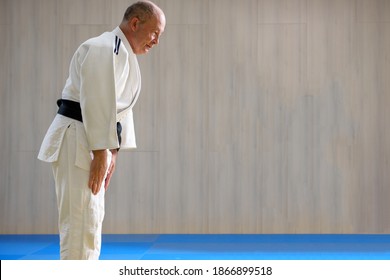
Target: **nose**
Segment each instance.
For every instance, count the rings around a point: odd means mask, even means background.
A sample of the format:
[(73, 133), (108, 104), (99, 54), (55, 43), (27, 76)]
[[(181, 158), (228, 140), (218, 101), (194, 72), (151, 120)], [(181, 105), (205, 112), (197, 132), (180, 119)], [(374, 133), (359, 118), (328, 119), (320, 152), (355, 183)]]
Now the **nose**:
[(159, 43), (159, 35), (156, 35), (154, 39), (152, 40), (153, 44), (158, 45)]

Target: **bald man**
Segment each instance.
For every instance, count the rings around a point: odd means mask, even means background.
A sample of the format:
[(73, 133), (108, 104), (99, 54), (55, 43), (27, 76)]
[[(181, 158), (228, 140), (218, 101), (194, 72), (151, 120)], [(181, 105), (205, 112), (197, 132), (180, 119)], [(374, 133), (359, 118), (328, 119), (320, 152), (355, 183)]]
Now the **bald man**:
[(81, 44), (75, 53), (70, 64), (69, 76), (62, 92), (62, 98), (57, 102), (59, 110), (45, 136), (38, 156), (40, 160), (51, 163), (54, 175), (59, 216), (60, 250), (61, 259), (98, 259), (100, 255), (102, 222), (104, 217), (104, 195), (114, 171), (119, 149), (123, 150), (136, 148), (132, 108), (136, 102), (141, 88), (141, 77), (136, 55), (148, 53), (151, 48), (159, 43), (159, 39), (164, 30), (166, 21), (163, 11), (151, 1), (140, 1), (127, 8), (122, 21), (112, 32), (106, 32)]

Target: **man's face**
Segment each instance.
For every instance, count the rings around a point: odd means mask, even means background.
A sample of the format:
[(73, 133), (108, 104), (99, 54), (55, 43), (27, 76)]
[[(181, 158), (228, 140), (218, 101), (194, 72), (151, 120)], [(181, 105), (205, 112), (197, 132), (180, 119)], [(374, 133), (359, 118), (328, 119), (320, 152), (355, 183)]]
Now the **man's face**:
[(148, 52), (153, 46), (159, 44), (159, 39), (164, 30), (165, 26), (165, 18), (161, 16), (159, 17), (153, 17), (142, 24), (139, 20), (138, 22), (134, 34), (132, 45), (133, 52), (136, 54), (144, 54)]

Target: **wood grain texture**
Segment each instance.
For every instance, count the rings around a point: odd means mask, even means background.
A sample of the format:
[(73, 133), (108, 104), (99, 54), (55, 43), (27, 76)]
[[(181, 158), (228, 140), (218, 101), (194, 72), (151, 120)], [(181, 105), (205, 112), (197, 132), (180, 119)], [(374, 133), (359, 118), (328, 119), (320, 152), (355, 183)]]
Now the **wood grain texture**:
[(59, 11), (63, 19), (63, 24), (82, 25), (94, 25), (111, 24), (111, 7), (112, 1), (100, 0), (58, 0), (60, 7)]
[[(167, 15), (167, 25), (158, 47), (139, 59), (142, 76), (142, 92), (134, 110), (138, 149), (133, 152), (120, 152), (116, 174), (106, 195), (106, 216), (103, 229), (105, 233), (390, 233), (390, 128), (388, 123), (390, 99), (390, 0), (157, 0)], [(41, 141), (56, 111), (55, 101), (59, 96), (67, 76), (70, 58), (80, 43), (118, 25), (127, 6), (136, 1), (116, 0), (54, 0), (3, 0), (0, 11), (0, 95), (0, 143), (3, 148), (0, 152), (0, 233), (57, 233), (57, 211), (50, 165), (39, 162), (36, 158)]]

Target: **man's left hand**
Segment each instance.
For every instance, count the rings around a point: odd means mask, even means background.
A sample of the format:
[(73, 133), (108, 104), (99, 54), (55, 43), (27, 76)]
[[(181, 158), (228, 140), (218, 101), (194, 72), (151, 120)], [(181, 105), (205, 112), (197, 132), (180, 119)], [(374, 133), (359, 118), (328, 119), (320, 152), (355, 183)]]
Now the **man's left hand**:
[(112, 151), (111, 149), (112, 156), (111, 160), (107, 173), (105, 181), (105, 186), (104, 186), (106, 191), (107, 191), (112, 175), (114, 172), (116, 164), (116, 160), (118, 153), (119, 152), (115, 149), (113, 149)]

